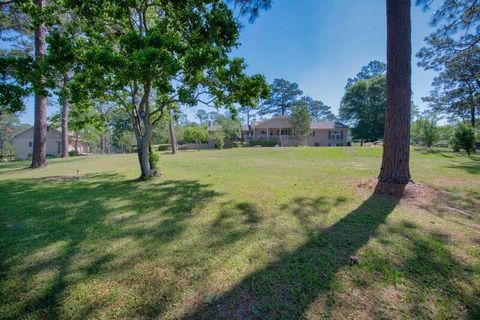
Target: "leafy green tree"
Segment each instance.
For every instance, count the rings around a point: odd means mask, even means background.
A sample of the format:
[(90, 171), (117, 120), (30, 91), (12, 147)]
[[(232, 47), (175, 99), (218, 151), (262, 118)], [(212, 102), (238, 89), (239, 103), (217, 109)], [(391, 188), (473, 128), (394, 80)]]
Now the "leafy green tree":
[(475, 152), (475, 130), (471, 125), (460, 122), (455, 128), (451, 140), (454, 151), (465, 150), (470, 157), (471, 152)]
[(218, 149), (223, 149), (225, 142), (225, 134), (220, 130), (215, 130), (211, 135), (212, 140), (215, 144), (215, 147)]
[(253, 116), (254, 118), (255, 113), (254, 112), (255, 108), (250, 106), (242, 106), (239, 108), (239, 112), (244, 115), (244, 119), (246, 122), (247, 126), (250, 126), (250, 123)]
[(297, 83), (293, 83), (283, 79), (275, 79), (273, 83), (270, 88), (270, 97), (264, 101), (258, 112), (262, 115), (272, 114), (285, 116), (289, 114), (291, 110), (295, 105), (298, 101), (300, 97), (303, 93), (299, 88)]
[(234, 119), (233, 120), (231, 116), (224, 116), (222, 115), (217, 118), (216, 122), (220, 127), (224, 137), (225, 142), (229, 142), (230, 143), (237, 140), (241, 137), (241, 130), (242, 130), (240, 121), (236, 118)]
[[(444, 0), (433, 10), (432, 25), (437, 29), (426, 38), (426, 46), (416, 54), (421, 59), (419, 65), (427, 70), (432, 69), (441, 73), (433, 81), (434, 89), (430, 96), (425, 99), (432, 104), (431, 106), (439, 111), (463, 120), (468, 117), (473, 127), (476, 127), (476, 117), (480, 112), (478, 108), (480, 101), (479, 95), (480, 87), (480, 55), (479, 51), (480, 37), (480, 2), (468, 0)], [(422, 5), (427, 11), (439, 3), (432, 0), (417, 0), (417, 4)]]
[[(0, 71), (2, 78), (0, 85), (0, 98), (3, 106), (8, 106), (9, 112), (15, 112), (23, 109), (22, 98), (31, 93), (35, 93), (34, 111), (35, 109), (32, 161), (31, 168), (39, 168), (47, 165), (46, 156), (46, 142), (47, 126), (46, 107), (49, 84), (47, 74), (48, 65), (45, 60), (47, 48), (46, 42), (47, 28), (47, 21), (50, 25), (55, 1), (51, 1), (53, 5), (47, 6), (47, 0), (35, 0), (33, 1), (10, 1), (2, 2), (0, 8), (1, 13), (0, 18), (2, 23), (0, 29), (1, 33), (13, 34), (15, 44), (22, 43), (24, 51), (16, 49), (12, 52), (4, 52), (0, 58)], [(24, 40), (34, 34), (33, 40), (34, 55), (31, 54), (31, 40)], [(2, 107), (4, 112), (6, 107)]]
[[(200, 1), (187, 0), (182, 2), (174, 1), (150, 1), (146, 2), (104, 1), (85, 6), (73, 1), (66, 1), (76, 8), (75, 13), (87, 21), (85, 33), (90, 36), (84, 40), (84, 54), (81, 60), (82, 76), (75, 79), (74, 93), (77, 99), (87, 95), (97, 98), (102, 97), (110, 99), (126, 110), (133, 122), (133, 129), (137, 140), (139, 161), (141, 170), (141, 179), (149, 179), (152, 175), (152, 169), (148, 161), (153, 127), (163, 117), (167, 115), (172, 104), (194, 106), (199, 103), (215, 107), (225, 107), (234, 110), (235, 102), (244, 105), (253, 105), (269, 91), (262, 75), (247, 76), (244, 72), (246, 66), (242, 59), (229, 57), (232, 48), (238, 44), (239, 26), (230, 9), (222, 0)], [(110, 19), (97, 18), (105, 16)]]
[(384, 127), (386, 103), (386, 76), (381, 75), (365, 80), (360, 80), (347, 87), (345, 94), (342, 99), (339, 111), (340, 118), (352, 126), (352, 135), (354, 139), (373, 141), (383, 138), (384, 131)]
[(206, 129), (202, 127), (187, 127), (186, 129), (185, 127), (183, 134), (182, 141), (186, 143), (205, 143), (207, 142), (209, 137)]
[(380, 62), (380, 61), (375, 60), (370, 62), (365, 66), (361, 68), (360, 72), (358, 72), (354, 78), (349, 78), (347, 81), (346, 89), (347, 88), (351, 86), (357, 82), (363, 80), (367, 80), (381, 75), (385, 75), (387, 70), (387, 66), (384, 62)]
[(312, 120), (317, 121), (325, 120), (326, 121), (335, 121), (336, 117), (331, 111), (331, 107), (326, 105), (321, 101), (315, 100), (309, 96), (304, 96), (298, 101), (296, 105), (305, 107), (309, 113)]
[(449, 60), (453, 59), (458, 55), (480, 45), (480, 2), (469, 0), (443, 0), (439, 6), (436, 6), (441, 1), (427, 0), (417, 0), (417, 5), (422, 5), (426, 11), (435, 7), (431, 21), (432, 25), (437, 28), (433, 33), (426, 38), (427, 45), (421, 49), (418, 55), (422, 60), (421, 65), (428, 69), (440, 70)]
[(131, 153), (134, 151), (136, 144), (136, 140), (135, 136), (133, 132), (125, 131), (121, 133), (119, 137), (117, 137), (117, 144), (121, 149), (123, 153)]
[(208, 117), (208, 115), (206, 111), (202, 109), (198, 109), (196, 113), (196, 117), (198, 118), (201, 125), (202, 125), (207, 121)]
[(445, 62), (432, 84), (434, 88), (429, 97), (424, 98), (424, 101), (429, 102), (431, 107), (437, 112), (453, 116), (463, 120), (469, 119), (472, 126), (476, 127), (476, 119), (480, 111), (480, 47), (474, 47), (465, 50), (457, 54), (451, 59)]
[(6, 155), (10, 155), (14, 153), (13, 137), (18, 130), (21, 125), (20, 120), (17, 114), (13, 113), (9, 113), (3, 115), (0, 119), (0, 157)]
[(429, 148), (433, 146), (434, 143), (440, 139), (440, 133), (439, 128), (437, 125), (439, 118), (434, 113), (428, 112), (418, 118), (412, 125), (412, 140), (417, 140), (425, 145)]
[(298, 146), (304, 143), (307, 136), (310, 132), (311, 117), (306, 107), (301, 105), (297, 105), (299, 106), (294, 107), (291, 114), (290, 119), (292, 125), (294, 141), (295, 140)]

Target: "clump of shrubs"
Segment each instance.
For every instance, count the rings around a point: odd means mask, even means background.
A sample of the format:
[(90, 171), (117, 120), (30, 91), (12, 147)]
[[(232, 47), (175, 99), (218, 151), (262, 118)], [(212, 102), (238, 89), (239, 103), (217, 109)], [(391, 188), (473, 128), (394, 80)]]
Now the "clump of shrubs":
[(158, 151), (167, 151), (170, 147), (170, 145), (168, 144), (160, 144), (158, 147)]
[(215, 146), (216, 148), (222, 150), (225, 144), (225, 135), (222, 131), (218, 130), (217, 130), (212, 133), (212, 140), (215, 144)]
[(459, 123), (455, 128), (452, 135), (451, 140), (452, 146), (454, 151), (457, 152), (461, 150), (465, 150), (469, 156), (473, 152), (475, 152), (475, 131), (473, 127), (469, 124)]
[(277, 145), (277, 141), (275, 140), (260, 140), (258, 141), (250, 141), (250, 146), (256, 146), (269, 147), (273, 147)]
[(158, 168), (159, 163), (160, 159), (160, 155), (158, 153), (154, 152), (150, 152), (149, 155), (149, 162), (153, 164), (155, 168)]

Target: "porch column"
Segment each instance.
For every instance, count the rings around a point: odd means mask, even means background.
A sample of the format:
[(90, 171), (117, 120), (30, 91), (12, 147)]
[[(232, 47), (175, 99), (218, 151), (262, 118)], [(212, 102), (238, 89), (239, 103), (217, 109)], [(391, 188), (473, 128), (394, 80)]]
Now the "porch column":
[(266, 140), (269, 140), (269, 129), (267, 126), (267, 130), (266, 133), (267, 131), (267, 136)]

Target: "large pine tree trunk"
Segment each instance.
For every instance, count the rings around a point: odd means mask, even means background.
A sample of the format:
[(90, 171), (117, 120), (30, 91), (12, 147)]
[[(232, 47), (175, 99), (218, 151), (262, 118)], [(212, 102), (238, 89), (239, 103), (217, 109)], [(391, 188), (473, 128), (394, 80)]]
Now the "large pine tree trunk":
[(410, 14), (411, 6), (411, 0), (387, 0), (387, 104), (385, 116), (385, 127), (382, 164), (378, 182), (386, 183), (401, 184), (408, 184), (411, 180), (409, 166), (410, 144), (411, 98), (411, 18)]
[(176, 144), (176, 140), (173, 123), (172, 117), (173, 119), (173, 113), (171, 108), (169, 111), (169, 137), (171, 148), (171, 150), (172, 154), (176, 154), (177, 149)]
[[(69, 106), (68, 97), (65, 92), (62, 98), (61, 131), (61, 157), (64, 158), (68, 157), (68, 150), (69, 146), (68, 141), (68, 126), (69, 110)], [(68, 74), (66, 74), (65, 73), (63, 82), (64, 90), (66, 90), (69, 81)]]
[[(46, 105), (46, 96), (35, 94), (35, 102), (34, 131), (33, 144), (32, 161), (31, 168), (39, 168), (47, 165), (46, 156), (46, 144), (47, 128)], [(45, 39), (46, 33), (46, 24), (42, 21), (36, 26), (35, 33), (35, 59), (38, 61), (44, 58), (46, 51), (46, 43)], [(40, 11), (43, 11), (46, 5), (46, 0), (37, 0), (36, 3)]]

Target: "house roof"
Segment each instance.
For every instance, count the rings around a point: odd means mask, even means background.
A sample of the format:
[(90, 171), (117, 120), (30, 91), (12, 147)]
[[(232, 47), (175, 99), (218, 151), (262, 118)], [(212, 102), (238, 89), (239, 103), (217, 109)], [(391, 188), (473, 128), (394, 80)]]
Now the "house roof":
[[(318, 121), (314, 122), (311, 122), (310, 128), (313, 129), (348, 129), (349, 127), (342, 123), (337, 121), (333, 122), (325, 121)], [(267, 122), (275, 122), (275, 120), (285, 121), (290, 122), (289, 118), (285, 116), (276, 116), (269, 119), (261, 121), (255, 121), (251, 123), (251, 128), (255, 127), (264, 128), (269, 127)], [(250, 129), (246, 126), (242, 127), (244, 131), (248, 131)]]
[[(15, 135), (14, 134), (14, 138), (30, 130), (33, 130), (34, 126), (30, 126), (30, 127), (20, 132)], [(48, 127), (48, 130), (57, 132), (61, 134), (61, 129), (56, 128)], [(75, 133), (71, 132), (68, 132), (68, 134), (69, 138), (73, 138), (75, 137)], [(84, 141), (81, 139), (79, 139), (79, 141)]]
[(310, 126), (311, 129), (348, 129), (348, 126), (340, 122), (333, 122), (322, 121), (318, 122), (312, 122)]

